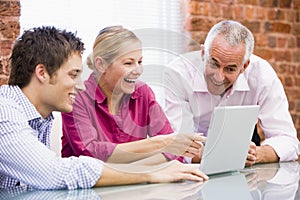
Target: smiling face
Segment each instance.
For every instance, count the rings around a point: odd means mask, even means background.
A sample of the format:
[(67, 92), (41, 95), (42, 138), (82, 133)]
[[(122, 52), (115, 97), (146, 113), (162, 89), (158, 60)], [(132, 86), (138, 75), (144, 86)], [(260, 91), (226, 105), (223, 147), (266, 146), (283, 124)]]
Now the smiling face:
[(43, 90), (42, 102), (47, 106), (50, 112), (54, 111), (67, 112), (71, 112), (73, 108), (73, 104), (76, 96), (79, 91), (84, 89), (82, 80), (80, 76), (82, 71), (82, 59), (80, 54), (73, 54), (69, 56), (69, 58), (53, 75), (49, 80), (49, 81)]
[(245, 47), (243, 43), (237, 46), (233, 46), (229, 45), (225, 38), (219, 35), (213, 40), (211, 47), (208, 60), (206, 60), (205, 74), (205, 78), (209, 92), (214, 95), (220, 95), (233, 85), (236, 80), (240, 74), (244, 71), (247, 65), (243, 65), (243, 60), (245, 52)]
[(134, 43), (126, 47), (125, 50), (123, 49), (117, 58), (113, 60), (113, 62), (109, 64), (105, 70), (102, 74), (99, 84), (100, 88), (106, 93), (115, 94), (119, 95), (120, 94), (130, 94), (134, 92), (135, 88), (135, 81), (139, 78), (143, 71), (142, 64), (142, 51), (140, 42), (134, 42)]

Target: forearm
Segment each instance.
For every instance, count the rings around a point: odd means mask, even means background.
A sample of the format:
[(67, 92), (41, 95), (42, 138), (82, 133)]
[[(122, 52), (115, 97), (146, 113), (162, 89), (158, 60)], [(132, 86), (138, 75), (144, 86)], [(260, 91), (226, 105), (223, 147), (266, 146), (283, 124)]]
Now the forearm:
[(137, 141), (119, 144), (116, 147), (113, 152), (109, 157), (106, 162), (119, 163), (126, 163), (133, 162), (139, 160), (158, 154), (162, 153), (165, 147), (167, 146), (170, 136), (166, 135), (160, 135), (162, 136), (157, 136)]
[(142, 159), (132, 163), (132, 164), (145, 165), (151, 165), (149, 166), (159, 164), (169, 161), (168, 160), (164, 155), (160, 153), (161, 154), (156, 154), (152, 156)]
[(257, 161), (256, 159), (255, 163), (264, 163), (277, 162), (279, 161), (279, 157), (278, 156), (272, 147), (268, 145), (265, 145), (256, 147), (257, 148), (256, 153)]
[(98, 180), (94, 186), (94, 187), (105, 186), (124, 185), (141, 183), (146, 182), (150, 179), (147, 173), (143, 173), (133, 172), (128, 167), (132, 165), (119, 165), (117, 166), (105, 164), (102, 175), (101, 176)]

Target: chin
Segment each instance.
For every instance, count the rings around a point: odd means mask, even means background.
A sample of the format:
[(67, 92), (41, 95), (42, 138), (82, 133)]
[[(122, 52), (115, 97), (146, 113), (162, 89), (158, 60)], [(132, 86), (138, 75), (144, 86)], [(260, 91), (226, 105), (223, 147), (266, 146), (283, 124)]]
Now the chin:
[(64, 107), (64, 108), (59, 111), (61, 112), (68, 113), (72, 111), (73, 110), (73, 106), (68, 106)]

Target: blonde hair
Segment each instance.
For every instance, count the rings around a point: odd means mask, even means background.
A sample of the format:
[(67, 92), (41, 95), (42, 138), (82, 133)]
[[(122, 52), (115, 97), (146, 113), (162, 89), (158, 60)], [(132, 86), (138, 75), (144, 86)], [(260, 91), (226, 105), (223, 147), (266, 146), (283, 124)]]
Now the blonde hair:
[(93, 47), (93, 51), (88, 57), (86, 61), (87, 66), (91, 69), (94, 70), (94, 64), (93, 62), (96, 57), (101, 57), (106, 63), (110, 63), (121, 53), (121, 49), (122, 49), (128, 45), (128, 43), (137, 42), (141, 42), (137, 36), (131, 31), (119, 25), (120, 26), (110, 26), (105, 28), (101, 30), (95, 40)]

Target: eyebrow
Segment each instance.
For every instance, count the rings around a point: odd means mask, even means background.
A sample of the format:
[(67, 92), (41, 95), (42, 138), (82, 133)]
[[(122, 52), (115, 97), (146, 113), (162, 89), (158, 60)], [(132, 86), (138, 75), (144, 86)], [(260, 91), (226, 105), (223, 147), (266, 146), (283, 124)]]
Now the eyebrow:
[[(235, 64), (231, 64), (231, 65), (224, 66), (227, 67), (237, 68), (239, 67)], [(220, 65), (218, 61), (214, 58), (210, 58), (217, 64)]]

